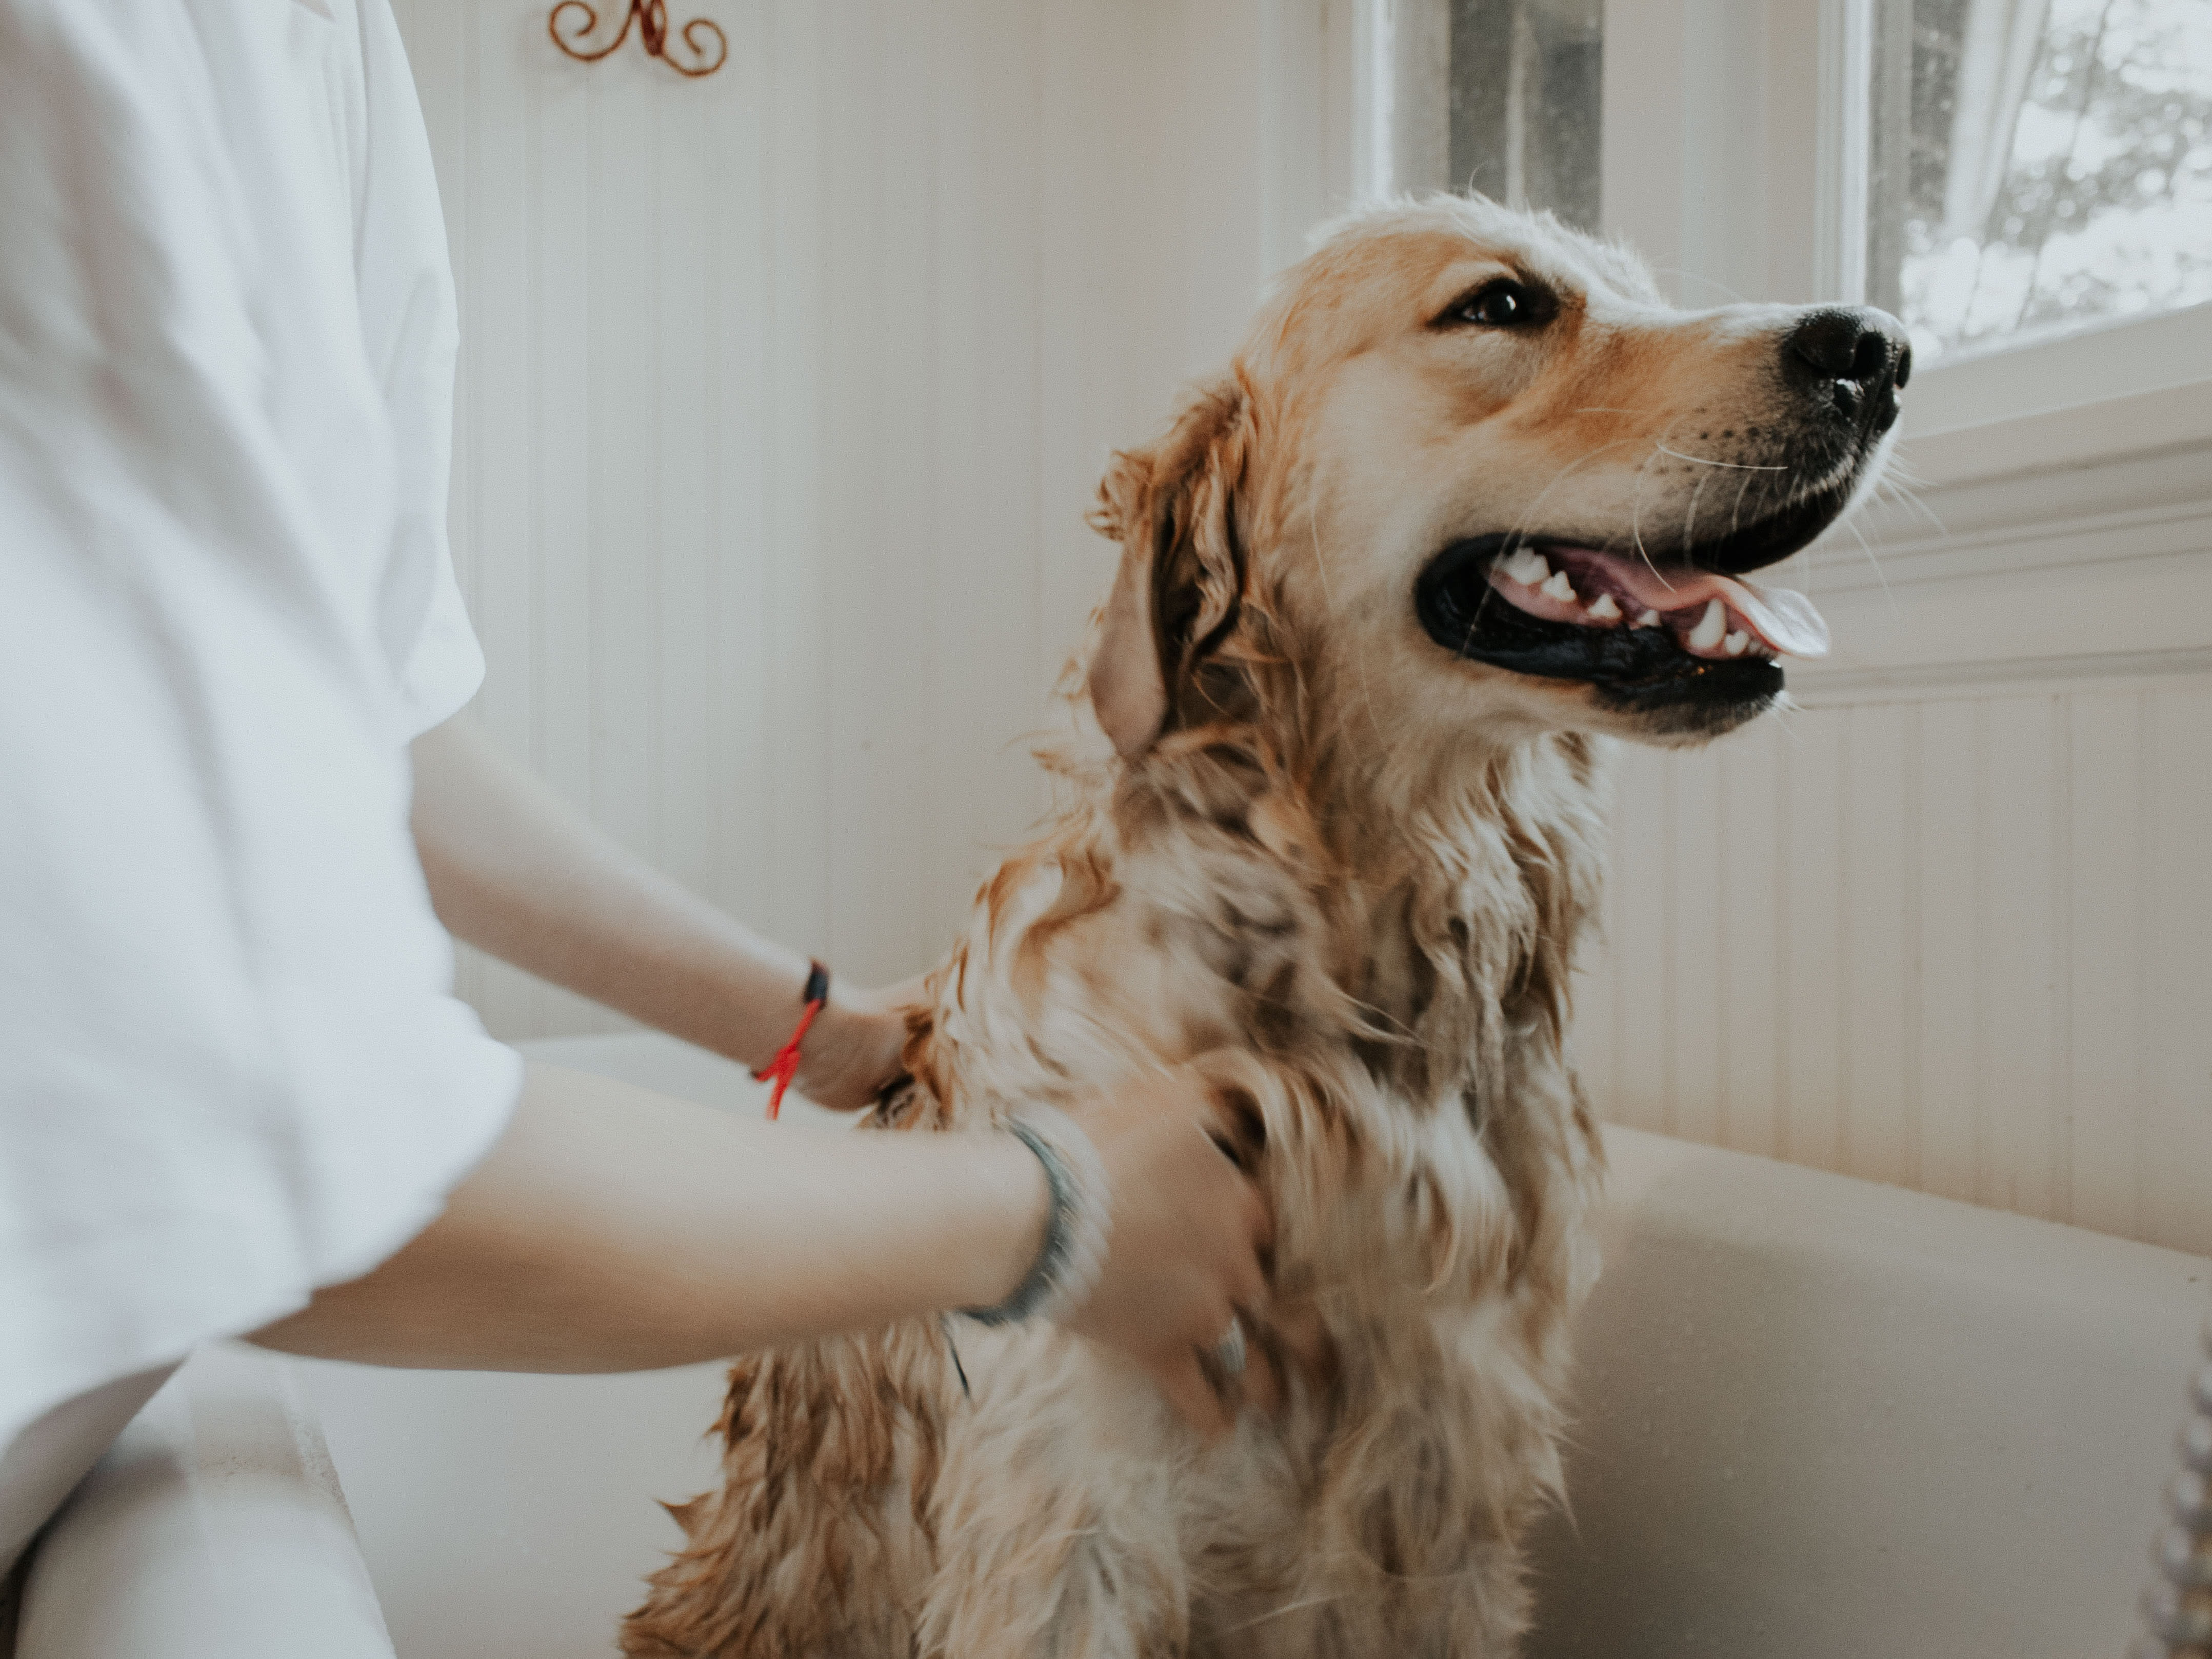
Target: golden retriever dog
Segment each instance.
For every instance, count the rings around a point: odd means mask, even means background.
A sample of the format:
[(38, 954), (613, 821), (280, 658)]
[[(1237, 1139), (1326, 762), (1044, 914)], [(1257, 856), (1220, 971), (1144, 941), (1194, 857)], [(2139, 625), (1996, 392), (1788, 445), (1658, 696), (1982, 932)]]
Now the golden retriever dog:
[(675, 1510), (689, 1538), (623, 1632), (636, 1659), (1117, 1659), (1176, 1655), (1502, 1659), (1528, 1620), (1520, 1539), (1558, 1492), (1570, 1316), (1596, 1271), (1583, 1223), (1601, 1174), (1600, 1143), (1567, 1056), (1571, 969), (1600, 896), (1610, 740), (1692, 744), (1753, 720), (1783, 690), (1778, 655), (1824, 649), (1824, 627), (1804, 599), (1739, 579), (1800, 549), (1840, 514), (1879, 471), (1910, 362), (1901, 327), (1876, 311), (1743, 305), (1680, 312), (1620, 249), (1479, 199), (1437, 197), (1357, 213), (1275, 284), (1228, 371), (1196, 388), (1162, 440), (1113, 458), (1094, 520), (1121, 549), (1088, 664), (1087, 694), (1112, 752), (1066, 762), (1072, 804), (986, 884), (876, 1121), (915, 1130), (981, 1125), (1034, 1101), (1064, 1104), (1146, 1068), (1194, 1061), (1214, 1083), (1276, 1218), (1269, 1304), (1245, 1323), (1260, 1354), (1305, 1331), (1279, 1413), (1245, 1407), (1226, 1440), (1201, 1440), (1133, 1366), (1054, 1327), (923, 1322), (746, 1359), (731, 1375), (722, 1487)]

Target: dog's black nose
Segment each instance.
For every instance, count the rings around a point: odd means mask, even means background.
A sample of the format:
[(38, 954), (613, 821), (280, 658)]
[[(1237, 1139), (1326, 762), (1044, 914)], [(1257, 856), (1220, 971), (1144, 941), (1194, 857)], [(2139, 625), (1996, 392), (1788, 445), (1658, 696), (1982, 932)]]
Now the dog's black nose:
[(1902, 323), (1884, 311), (1865, 307), (1825, 307), (1807, 312), (1782, 339), (1783, 367), (1787, 378), (1832, 399), (1835, 408), (1848, 420), (1867, 419), (1876, 432), (1887, 430), (1898, 416), (1898, 394), (1911, 375), (1911, 347)]

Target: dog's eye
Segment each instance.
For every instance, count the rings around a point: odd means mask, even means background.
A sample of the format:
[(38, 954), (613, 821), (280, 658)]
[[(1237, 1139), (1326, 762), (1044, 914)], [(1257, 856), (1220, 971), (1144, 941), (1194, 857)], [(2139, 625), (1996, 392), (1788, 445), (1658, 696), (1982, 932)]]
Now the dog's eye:
[(1556, 306), (1548, 294), (1509, 279), (1497, 279), (1456, 302), (1440, 321), (1446, 325), (1467, 324), (1498, 328), (1528, 327), (1546, 322), (1555, 313)]

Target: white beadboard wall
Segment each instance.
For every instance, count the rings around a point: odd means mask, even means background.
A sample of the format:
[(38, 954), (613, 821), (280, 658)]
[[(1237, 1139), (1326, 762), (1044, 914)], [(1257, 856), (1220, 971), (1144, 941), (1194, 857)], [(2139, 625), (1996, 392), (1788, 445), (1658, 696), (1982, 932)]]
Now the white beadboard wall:
[[(1021, 836), (1043, 799), (1024, 738), (1051, 719), (1047, 693), (1111, 570), (1111, 551), (1081, 524), (1109, 447), (1145, 438), (1167, 415), (1178, 383), (1226, 357), (1263, 280), (1343, 191), (1325, 158), (1349, 153), (1338, 86), (1351, 23), (1345, 0), (677, 0), (672, 20), (711, 16), (730, 38), (726, 69), (685, 81), (629, 45), (595, 65), (569, 62), (547, 39), (548, 0), (396, 0), (433, 139), (462, 298), (464, 340), (453, 517), (458, 562), (489, 666), (474, 714), (498, 740), (623, 842), (746, 920), (865, 980), (915, 972), (939, 957), (996, 849)], [(614, 1017), (468, 952), (461, 985), (497, 1034), (516, 1037), (612, 1028)]]
[(1626, 754), (1606, 923), (1610, 948), (1577, 1006), (1584, 1079), (1610, 1118), (1642, 1127), (2212, 1254), (2212, 680), (2195, 677), (2118, 687), (1851, 703), (1808, 709), (1692, 755)]

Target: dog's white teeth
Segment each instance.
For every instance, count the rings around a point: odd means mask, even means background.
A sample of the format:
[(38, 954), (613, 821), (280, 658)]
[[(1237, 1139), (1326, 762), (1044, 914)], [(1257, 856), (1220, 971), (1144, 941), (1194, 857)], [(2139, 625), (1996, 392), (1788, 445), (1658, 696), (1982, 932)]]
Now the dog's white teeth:
[(1694, 649), (1708, 651), (1720, 645), (1727, 631), (1726, 608), (1720, 599), (1711, 599), (1700, 620), (1689, 636), (1688, 643)]
[(1608, 623), (1619, 620), (1623, 613), (1610, 593), (1602, 593), (1588, 606), (1587, 613), (1592, 620)]
[(1565, 603), (1575, 603), (1578, 597), (1565, 569), (1554, 574), (1542, 584), (1539, 591), (1547, 596)]
[(1638, 628), (1649, 628), (1659, 626), (1662, 622), (1662, 617), (1656, 609), (1646, 608), (1637, 619), (1634, 625)]
[(1526, 586), (1534, 586), (1544, 582), (1552, 574), (1547, 558), (1532, 550), (1522, 548), (1516, 550), (1500, 562), (1498, 568), (1509, 579)]
[(1739, 630), (1727, 635), (1723, 646), (1729, 656), (1741, 656), (1747, 648), (1751, 641), (1747, 632)]

